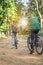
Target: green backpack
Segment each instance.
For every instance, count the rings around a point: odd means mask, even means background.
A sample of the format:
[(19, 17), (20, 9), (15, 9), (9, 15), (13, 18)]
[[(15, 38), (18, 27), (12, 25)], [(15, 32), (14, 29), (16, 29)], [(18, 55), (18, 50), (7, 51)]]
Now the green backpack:
[(39, 21), (37, 17), (34, 17), (30, 18), (30, 19), (29, 23), (30, 21), (30, 26), (31, 30), (41, 29), (40, 28)]

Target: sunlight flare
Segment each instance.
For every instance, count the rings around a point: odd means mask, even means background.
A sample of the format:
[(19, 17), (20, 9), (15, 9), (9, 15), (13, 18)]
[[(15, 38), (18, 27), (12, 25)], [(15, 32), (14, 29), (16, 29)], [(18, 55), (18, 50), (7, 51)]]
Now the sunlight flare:
[(21, 18), (19, 21), (19, 26), (22, 26), (20, 27), (25, 28), (26, 27), (28, 23), (27, 24), (27, 19), (25, 18)]

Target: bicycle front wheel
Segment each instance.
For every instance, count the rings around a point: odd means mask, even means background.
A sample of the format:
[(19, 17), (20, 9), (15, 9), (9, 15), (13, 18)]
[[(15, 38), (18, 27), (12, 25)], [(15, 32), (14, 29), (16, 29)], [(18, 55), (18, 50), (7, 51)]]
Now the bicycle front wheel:
[(43, 52), (43, 44), (41, 39), (40, 38), (39, 36), (38, 39), (36, 47), (36, 51), (40, 56)]

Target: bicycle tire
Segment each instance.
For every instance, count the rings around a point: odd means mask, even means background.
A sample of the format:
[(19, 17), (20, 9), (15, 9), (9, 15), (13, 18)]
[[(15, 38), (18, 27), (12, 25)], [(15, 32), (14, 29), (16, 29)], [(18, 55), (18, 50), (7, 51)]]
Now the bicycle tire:
[[(38, 44), (36, 48), (36, 50), (37, 54), (41, 55), (43, 52), (43, 44), (41, 39), (39, 38), (41, 37), (38, 37), (38, 41), (37, 44)], [(40, 47), (40, 49), (37, 48)]]
[(30, 52), (31, 50), (31, 45), (30, 41), (31, 43), (31, 38), (29, 36), (27, 39), (27, 46), (29, 50)]

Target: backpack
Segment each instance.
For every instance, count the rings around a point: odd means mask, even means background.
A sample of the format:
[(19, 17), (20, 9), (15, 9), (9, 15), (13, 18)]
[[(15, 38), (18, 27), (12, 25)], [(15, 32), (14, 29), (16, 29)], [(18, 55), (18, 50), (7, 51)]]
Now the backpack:
[(31, 30), (35, 30), (40, 29), (39, 21), (37, 17), (34, 17), (30, 18), (30, 26)]

